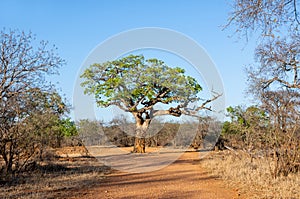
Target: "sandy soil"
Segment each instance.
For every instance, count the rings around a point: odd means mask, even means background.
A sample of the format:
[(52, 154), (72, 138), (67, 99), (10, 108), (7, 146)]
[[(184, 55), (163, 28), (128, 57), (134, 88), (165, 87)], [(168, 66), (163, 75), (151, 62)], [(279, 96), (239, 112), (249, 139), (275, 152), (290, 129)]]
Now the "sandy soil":
[(245, 198), (238, 194), (238, 190), (234, 190), (227, 188), (226, 183), (218, 178), (210, 174), (204, 169), (200, 167), (200, 162), (201, 160), (198, 152), (185, 152), (180, 158), (170, 165), (159, 170), (143, 173), (133, 173), (123, 172), (115, 170), (108, 175), (102, 180), (90, 187), (80, 190), (73, 190), (69, 198), (76, 198), (81, 199), (86, 198), (90, 199), (94, 198), (105, 199), (113, 199), (120, 198), (124, 199), (139, 198), (171, 198), (208, 199), (222, 199)]

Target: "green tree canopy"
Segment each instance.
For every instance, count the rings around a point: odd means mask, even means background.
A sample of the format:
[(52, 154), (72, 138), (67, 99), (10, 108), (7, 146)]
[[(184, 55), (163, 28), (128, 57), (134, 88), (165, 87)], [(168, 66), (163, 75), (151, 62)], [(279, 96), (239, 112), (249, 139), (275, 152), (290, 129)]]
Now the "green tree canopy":
[[(184, 70), (180, 68), (172, 68), (166, 65), (162, 60), (152, 59), (145, 60), (143, 56), (130, 55), (130, 56), (117, 60), (100, 64), (94, 64), (84, 72), (82, 76), (86, 81), (81, 84), (85, 89), (85, 93), (90, 94), (94, 94), (96, 101), (99, 106), (106, 107), (111, 105), (115, 105), (127, 112), (133, 112), (146, 113), (153, 108), (154, 105), (158, 103), (169, 104), (173, 102), (180, 103), (182, 106), (188, 102), (197, 101), (198, 99), (197, 95), (202, 89), (195, 79), (189, 76), (184, 75)], [(173, 112), (170, 110), (169, 114), (178, 115), (181, 113)]]

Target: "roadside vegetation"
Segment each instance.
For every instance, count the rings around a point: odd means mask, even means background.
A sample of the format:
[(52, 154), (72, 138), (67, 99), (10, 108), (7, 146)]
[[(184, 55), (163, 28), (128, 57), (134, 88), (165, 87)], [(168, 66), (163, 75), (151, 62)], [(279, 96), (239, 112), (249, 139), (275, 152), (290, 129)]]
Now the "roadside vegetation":
[(272, 1), (234, 0), (232, 4), (232, 10), (229, 14), (229, 20), (224, 29), (233, 31), (238, 38), (244, 38), (247, 42), (257, 40), (257, 46), (254, 53), (254, 63), (246, 68), (248, 79), (247, 95), (253, 96), (253, 106), (236, 106), (227, 108), (228, 121), (224, 123), (221, 137), (224, 141), (226, 147), (229, 151), (219, 153), (208, 159), (205, 163), (212, 171), (227, 180), (231, 181), (233, 185), (253, 194), (250, 198), (299, 198), (300, 140), (300, 83), (299, 74), (300, 70), (299, 27), (299, 1), (295, 0), (287, 1)]
[(65, 198), (75, 196), (81, 194), (80, 190), (87, 189), (95, 186), (110, 172), (110, 168), (105, 166), (97, 161), (95, 158), (88, 156), (86, 149), (83, 147), (60, 147), (62, 148), (48, 149), (44, 156), (44, 160), (39, 162), (35, 165), (25, 170), (15, 178), (8, 181), (0, 181), (0, 198), (5, 198), (9, 199), (18, 198), (29, 198), (27, 199), (36, 198)]
[(290, 173), (286, 176), (281, 176), (274, 179), (270, 167), (274, 167), (274, 162), (269, 159), (261, 157), (253, 158), (243, 151), (234, 151), (224, 150), (226, 151), (213, 152), (203, 158), (201, 165), (213, 175), (223, 179), (227, 183), (228, 187), (233, 188), (239, 192), (239, 194), (246, 198), (267, 199), (278, 199), (282, 198), (291, 199), (296, 199), (300, 197), (299, 187), (300, 181), (300, 177), (299, 173)]

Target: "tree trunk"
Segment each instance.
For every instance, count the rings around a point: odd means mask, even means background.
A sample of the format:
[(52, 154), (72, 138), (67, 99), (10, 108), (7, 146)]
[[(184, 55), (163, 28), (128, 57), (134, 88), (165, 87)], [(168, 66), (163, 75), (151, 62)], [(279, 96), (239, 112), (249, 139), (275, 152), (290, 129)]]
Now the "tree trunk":
[(135, 137), (135, 141), (134, 146), (133, 153), (143, 153), (147, 152), (145, 150), (145, 138), (143, 138)]
[(151, 120), (144, 120), (141, 118), (137, 118), (136, 116), (136, 134), (135, 139), (134, 148), (132, 152), (135, 153), (143, 153), (147, 152), (145, 150), (146, 144), (145, 139), (147, 130), (149, 126)]
[(5, 162), (5, 167), (6, 167), (5, 169), (6, 175), (9, 175), (13, 173), (13, 146), (12, 142), (7, 141), (9, 142), (4, 143), (3, 151), (2, 152), (2, 156)]

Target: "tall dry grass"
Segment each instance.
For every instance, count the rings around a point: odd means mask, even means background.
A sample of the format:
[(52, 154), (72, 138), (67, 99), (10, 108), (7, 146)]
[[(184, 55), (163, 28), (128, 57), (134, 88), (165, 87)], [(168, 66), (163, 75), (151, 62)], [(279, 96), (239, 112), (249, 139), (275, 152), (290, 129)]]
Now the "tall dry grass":
[(30, 171), (22, 173), (22, 174), (8, 182), (0, 181), (0, 198), (7, 199), (23, 198), (26, 199), (55, 198), (67, 198), (77, 194), (83, 194), (82, 191), (94, 186), (102, 179), (104, 178), (105, 174), (110, 172), (110, 168), (105, 166), (94, 158), (86, 155), (82, 156), (82, 150), (75, 147), (65, 147), (56, 152), (57, 156), (55, 158), (51, 157), (51, 161), (46, 161), (40, 162), (33, 167)]
[(230, 187), (238, 189), (242, 195), (246, 195), (248, 198), (263, 199), (300, 199), (300, 173), (289, 174), (287, 177), (279, 177), (275, 179), (271, 176), (270, 170), (274, 165), (269, 161), (262, 157), (252, 158), (243, 152), (221, 151), (219, 152), (214, 152), (207, 156), (201, 165), (206, 168), (215, 175), (219, 176), (227, 181)]

